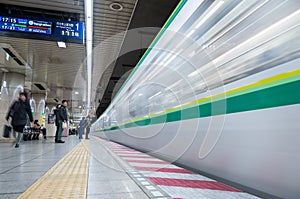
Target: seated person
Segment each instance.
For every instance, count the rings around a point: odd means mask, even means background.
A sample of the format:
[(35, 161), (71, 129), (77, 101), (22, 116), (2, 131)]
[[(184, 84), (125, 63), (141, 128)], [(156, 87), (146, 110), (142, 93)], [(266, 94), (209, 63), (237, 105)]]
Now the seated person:
[(38, 120), (34, 120), (34, 132), (32, 140), (39, 140), (39, 133), (40, 135), (41, 126), (38, 122)]
[(41, 126), (41, 130), (45, 141), (47, 139), (46, 134), (46, 129), (42, 124)]

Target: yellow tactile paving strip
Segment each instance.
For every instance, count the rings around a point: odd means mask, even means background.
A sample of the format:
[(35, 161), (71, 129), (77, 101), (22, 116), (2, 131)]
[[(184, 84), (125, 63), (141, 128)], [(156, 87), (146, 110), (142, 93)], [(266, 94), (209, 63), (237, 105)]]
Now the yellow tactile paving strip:
[(70, 152), (53, 167), (43, 176), (39, 180), (26, 190), (23, 194), (18, 197), (19, 199), (38, 198), (45, 198), (49, 199), (53, 198), (57, 199), (76, 198), (85, 199), (86, 197), (88, 174), (89, 145), (89, 140), (81, 140), (83, 141), (79, 144)]

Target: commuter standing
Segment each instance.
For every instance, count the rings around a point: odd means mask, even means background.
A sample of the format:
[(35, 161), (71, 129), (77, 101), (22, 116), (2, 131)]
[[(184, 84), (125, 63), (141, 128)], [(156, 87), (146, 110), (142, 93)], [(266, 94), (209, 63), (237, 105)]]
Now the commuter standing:
[(84, 134), (85, 124), (86, 126), (85, 121), (85, 117), (82, 117), (82, 118), (79, 123), (79, 139), (80, 139), (84, 138), (81, 136)]
[(68, 116), (66, 108), (68, 104), (67, 100), (62, 100), (62, 105), (59, 110), (58, 115), (58, 128), (59, 126), (58, 130), (57, 143), (65, 143), (63, 142), (65, 141), (61, 140), (63, 128), (63, 123), (65, 123), (66, 124), (68, 120)]
[(91, 119), (90, 116), (87, 116), (86, 121), (86, 125), (85, 123), (86, 129), (85, 139), (89, 139), (88, 135), (89, 135), (91, 123)]
[(55, 139), (56, 144), (58, 141), (58, 136), (59, 126), (58, 122), (59, 112), (61, 105), (59, 104), (57, 104), (56, 107), (55, 111), (54, 109), (55, 119), (56, 130)]
[(23, 135), (23, 130), (26, 124), (27, 124), (28, 118), (29, 117), (30, 122), (33, 122), (33, 117), (30, 106), (29, 102), (26, 98), (26, 93), (22, 92), (19, 94), (19, 98), (18, 101), (15, 101), (10, 108), (6, 117), (7, 122), (11, 116), (11, 119), (12, 117), (11, 123), (13, 127), (14, 134), (18, 132), (18, 136), (17, 136), (15, 148), (18, 148)]

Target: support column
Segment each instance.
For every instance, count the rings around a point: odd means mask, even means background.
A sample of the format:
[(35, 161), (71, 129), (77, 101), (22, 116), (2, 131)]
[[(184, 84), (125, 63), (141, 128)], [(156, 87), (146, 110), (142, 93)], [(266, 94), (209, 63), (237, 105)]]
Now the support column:
[(33, 109), (34, 114), (33, 115), (34, 120), (38, 120), (39, 125), (40, 124), (43, 124), (42, 117), (43, 116), (44, 118), (45, 114), (45, 94), (36, 93), (32, 93), (31, 105)]

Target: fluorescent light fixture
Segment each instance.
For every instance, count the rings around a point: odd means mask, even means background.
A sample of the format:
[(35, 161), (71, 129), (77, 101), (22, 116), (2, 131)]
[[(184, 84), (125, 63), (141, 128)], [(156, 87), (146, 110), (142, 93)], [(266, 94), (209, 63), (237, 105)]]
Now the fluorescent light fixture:
[(9, 61), (10, 56), (7, 52), (6, 55), (6, 60)]
[(191, 30), (187, 35), (187, 37), (190, 37), (195, 31), (195, 29)]
[(165, 66), (169, 66), (167, 65), (176, 58), (176, 55), (173, 55), (172, 57), (162, 64)]
[(66, 48), (66, 43), (64, 42), (57, 42), (58, 47), (62, 48)]
[[(233, 23), (228, 23), (229, 24), (226, 28), (226, 25), (225, 27), (223, 21), (220, 21), (220, 27), (218, 28), (213, 32), (208, 32), (205, 34), (209, 35), (213, 35), (221, 29), (223, 33), (217, 37), (209, 41), (207, 41), (207, 44), (208, 46), (213, 43), (220, 38), (224, 36), (224, 35), (238, 24), (243, 21), (248, 17), (258, 10), (260, 8), (266, 4), (269, 0), (266, 0), (263, 2), (264, 1), (260, 1), (258, 5), (257, 5), (247, 14), (243, 16), (237, 20), (233, 21)], [(236, 14), (233, 16), (235, 16), (244, 12), (250, 7), (251, 7), (248, 3), (252, 1), (244, 1), (246, 2), (242, 2), (236, 9), (238, 10), (238, 13), (234, 12), (232, 12)], [(222, 20), (227, 23), (229, 21), (233, 20), (231, 19), (229, 20), (228, 18), (224, 17)], [(230, 17), (230, 15), (226, 16), (229, 17)], [(219, 25), (215, 26), (218, 27), (218, 26)], [(251, 4), (252, 6), (252, 3)]]
[(219, 9), (224, 2), (224, 0), (221, 0), (216, 6), (207, 13), (208, 14), (204, 16), (198, 23), (195, 28), (197, 29), (213, 14)]
[(75, 91), (75, 95), (78, 95), (80, 93), (77, 91)]
[(6, 88), (7, 86), (7, 82), (4, 80), (2, 84), (3, 88)]
[(169, 89), (178, 85), (184, 80), (180, 79), (181, 80), (177, 81), (171, 85), (166, 88), (165, 90)]
[(1, 68), (1, 72), (2, 71), (6, 73), (10, 71), (9, 70), (5, 68)]
[(160, 64), (162, 64), (168, 60), (173, 54), (170, 52), (161, 62)]
[(162, 92), (160, 90), (159, 92), (149, 98), (150, 99), (151, 99), (161, 94)]
[(268, 40), (272, 39), (271, 37), (267, 37), (268, 36), (271, 32), (273, 35), (276, 31), (276, 36), (282, 32), (278, 30), (281, 30), (283, 26), (288, 25), (288, 23), (293, 23), (291, 22), (295, 21), (299, 19), (297, 18), (300, 14), (300, 9), (268, 27), (242, 43), (236, 46), (220, 56), (213, 60), (213, 61), (218, 68), (221, 64), (221, 62), (225, 62), (227, 57), (233, 58), (230, 55), (229, 57), (230, 53), (234, 53), (237, 52), (241, 54), (245, 52), (250, 48), (251, 44), (258, 44), (263, 41), (265, 42), (267, 38), (269, 39)]
[(190, 58), (194, 56), (195, 54), (196, 56), (196, 50), (192, 51), (188, 56)]
[(183, 51), (183, 49), (182, 49), (177, 52), (179, 53), (174, 54), (172, 57), (167, 60), (164, 60), (164, 61), (163, 65), (166, 66), (178, 56), (180, 56), (180, 55)]

